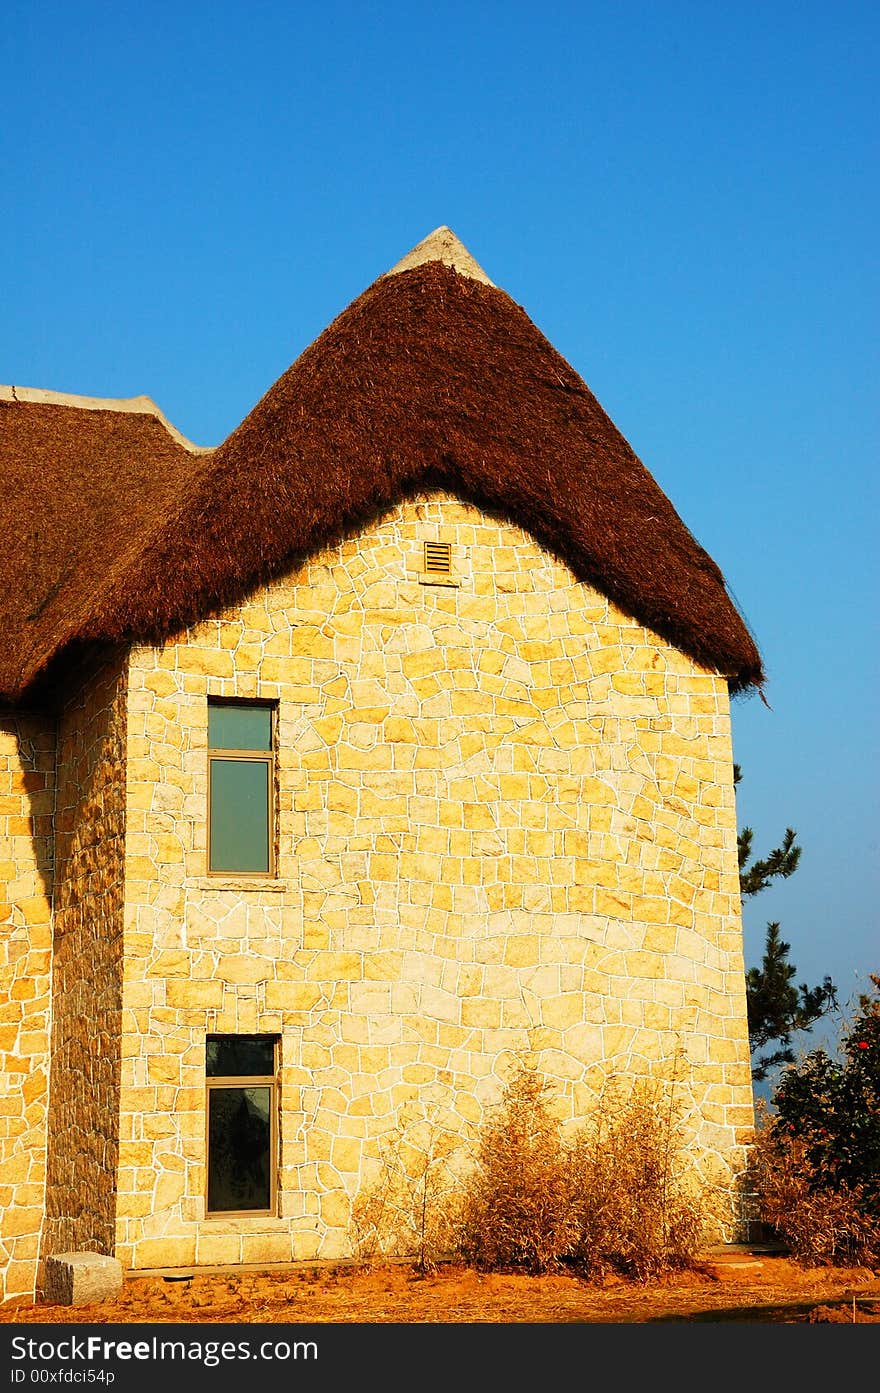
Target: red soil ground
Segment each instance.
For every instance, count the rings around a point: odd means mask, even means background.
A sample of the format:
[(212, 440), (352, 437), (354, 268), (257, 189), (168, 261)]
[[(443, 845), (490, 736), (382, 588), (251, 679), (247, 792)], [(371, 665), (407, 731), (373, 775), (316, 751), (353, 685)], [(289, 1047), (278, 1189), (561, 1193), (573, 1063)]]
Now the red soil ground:
[(127, 1278), (117, 1299), (94, 1305), (70, 1307), (16, 1299), (0, 1307), (1, 1323), (135, 1323), (139, 1322), (208, 1323), (619, 1323), (721, 1321), (793, 1323), (845, 1323), (880, 1322), (880, 1274), (864, 1268), (806, 1268), (781, 1255), (739, 1254), (707, 1255), (697, 1269), (643, 1284), (615, 1279), (598, 1286), (569, 1275), (482, 1274), (450, 1264), (424, 1275), (406, 1263), (373, 1266), (307, 1265), (281, 1271), (233, 1271), (195, 1274), (188, 1281), (157, 1276)]

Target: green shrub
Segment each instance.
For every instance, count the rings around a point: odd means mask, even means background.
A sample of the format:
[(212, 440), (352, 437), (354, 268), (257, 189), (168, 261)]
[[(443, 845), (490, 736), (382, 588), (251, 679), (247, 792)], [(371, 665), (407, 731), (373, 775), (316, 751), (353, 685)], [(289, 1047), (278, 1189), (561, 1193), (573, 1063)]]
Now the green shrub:
[(880, 994), (880, 976), (871, 974), (872, 991), (860, 996), (856, 1013), (844, 1032), (840, 1059), (834, 1059), (823, 1049), (814, 1050), (785, 1071), (772, 1097), (772, 1112), (762, 1107), (751, 1162), (751, 1183), (761, 1199), (762, 1215), (799, 1260), (817, 1262), (857, 1262), (872, 1265), (880, 1260)]
[(840, 1061), (831, 1058), (823, 1049), (812, 1050), (800, 1063), (785, 1070), (771, 1100), (776, 1115), (772, 1125), (777, 1136), (794, 1138), (803, 1144), (803, 1153), (809, 1162), (814, 1185), (829, 1188), (859, 1189), (864, 1209), (880, 1217), (880, 975), (871, 974), (872, 991), (859, 996), (858, 1009), (844, 1033)]
[(828, 1184), (829, 1177), (816, 1167), (807, 1142), (777, 1127), (764, 1114), (751, 1153), (748, 1182), (759, 1198), (762, 1217), (797, 1261), (810, 1264), (862, 1264), (871, 1266), (880, 1261), (880, 1220), (866, 1208), (864, 1187), (848, 1185), (843, 1179)]

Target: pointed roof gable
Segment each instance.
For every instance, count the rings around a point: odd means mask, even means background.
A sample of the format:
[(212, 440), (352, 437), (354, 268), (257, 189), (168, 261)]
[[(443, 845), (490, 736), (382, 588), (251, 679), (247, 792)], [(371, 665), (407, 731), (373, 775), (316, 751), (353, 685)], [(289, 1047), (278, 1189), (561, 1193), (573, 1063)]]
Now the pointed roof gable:
[(389, 276), (435, 261), (452, 268), (460, 274), (494, 288), (493, 283), (452, 231), (447, 226), (440, 226), (421, 241), (385, 274)]
[[(19, 694), (69, 639), (160, 638), (229, 603), (322, 545), (364, 524), (409, 494), (435, 488), (450, 491), (524, 527), (574, 571), (638, 620), (741, 690), (764, 681), (760, 655), (725, 586), (723, 577), (581, 379), (512, 299), (492, 284), (449, 228), (438, 228), (348, 306), (280, 378), (222, 445), (179, 468), (168, 464), (169, 443), (162, 447), (164, 485), (147, 491), (134, 515), (122, 497), (116, 518), (126, 544), (109, 547), (100, 567), (80, 554), (76, 529), (65, 535), (81, 580), (92, 569), (91, 591), (61, 583), (42, 609), (20, 617), (18, 643), (24, 662), (0, 667), (3, 691)], [(112, 465), (101, 443), (92, 444), (97, 474)]]

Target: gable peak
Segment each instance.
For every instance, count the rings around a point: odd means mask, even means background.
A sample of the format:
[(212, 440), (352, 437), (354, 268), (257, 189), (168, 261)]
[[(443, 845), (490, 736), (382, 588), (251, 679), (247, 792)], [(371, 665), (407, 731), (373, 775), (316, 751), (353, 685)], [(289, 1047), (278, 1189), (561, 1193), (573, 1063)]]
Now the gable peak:
[(390, 276), (436, 260), (456, 270), (461, 275), (481, 282), (491, 287), (493, 283), (451, 229), (446, 226), (440, 226), (430, 233), (417, 244), (384, 275)]

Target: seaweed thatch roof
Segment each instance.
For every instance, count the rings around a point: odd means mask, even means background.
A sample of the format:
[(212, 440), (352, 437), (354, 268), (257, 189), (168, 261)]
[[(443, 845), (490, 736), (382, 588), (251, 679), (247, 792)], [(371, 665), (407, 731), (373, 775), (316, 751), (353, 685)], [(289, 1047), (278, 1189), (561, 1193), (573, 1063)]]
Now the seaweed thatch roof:
[(714, 564), (578, 375), (508, 295), (494, 286), (448, 229), (439, 229), (338, 315), (216, 450), (198, 451), (176, 434), (149, 402), (72, 405), (0, 390), (0, 529), (0, 693), (14, 701), (70, 642), (161, 638), (241, 597), (248, 589), (412, 493), (439, 487), (518, 523), (628, 613), (741, 690), (764, 681), (760, 655)]

